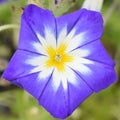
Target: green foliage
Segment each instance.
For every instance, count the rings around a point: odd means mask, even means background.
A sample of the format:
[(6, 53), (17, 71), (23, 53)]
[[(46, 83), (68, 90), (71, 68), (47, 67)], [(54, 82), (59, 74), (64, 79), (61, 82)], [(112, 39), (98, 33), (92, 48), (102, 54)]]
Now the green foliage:
[(64, 0), (57, 4), (56, 6), (55, 1), (56, 0), (51, 0), (52, 1), (48, 2), (49, 0), (45, 0), (43, 3), (44, 8), (51, 10), (54, 14), (55, 16), (59, 16), (64, 14), (67, 13), (68, 10), (72, 8), (75, 4), (75, 2), (71, 0)]
[[(119, 120), (120, 118), (119, 114), (120, 102), (120, 88), (115, 88), (117, 87), (113, 86), (103, 91), (98, 94), (95, 94), (95, 93), (90, 97), (77, 109), (78, 115), (79, 117), (73, 115), (77, 115), (75, 114), (74, 114), (67, 119), (65, 120), (74, 120), (73, 118), (77, 118), (75, 120), (102, 120), (100, 119), (107, 120)], [(31, 96), (26, 92), (21, 89), (10, 91), (1, 93), (0, 104), (1, 104), (9, 106), (10, 110), (11, 110), (9, 114), (7, 116), (4, 114), (0, 114), (0, 119), (3, 120), (42, 120), (57, 120), (51, 116), (45, 109), (38, 105), (38, 102)]]
[[(12, 18), (11, 14), (10, 9), (8, 6), (8, 4), (4, 4), (0, 5), (0, 24), (7, 23), (9, 23), (11, 20), (11, 16)], [(6, 20), (6, 18), (7, 18), (7, 19)]]
[(18, 90), (6, 92), (1, 94), (1, 98), (5, 98), (4, 99), (0, 99), (0, 103), (4, 104), (8, 106), (9, 106), (10, 110), (10, 114), (7, 115), (7, 116), (3, 114), (0, 114), (0, 120), (34, 120), (32, 119), (37, 120), (47, 120), (48, 117), (49, 119), (50, 120), (55, 120), (52, 116), (41, 107), (39, 106), (37, 102), (34, 98), (24, 91), (20, 89), (16, 89)]
[(113, 14), (112, 12), (112, 16), (111, 14), (110, 18), (107, 23), (105, 27), (105, 33), (106, 33), (108, 34), (104, 34), (104, 41), (108, 42), (108, 41), (112, 44), (116, 46), (120, 45), (120, 40), (117, 38), (120, 38), (120, 23), (119, 25), (120, 18), (119, 20), (120, 16), (119, 13), (116, 11), (115, 10)]

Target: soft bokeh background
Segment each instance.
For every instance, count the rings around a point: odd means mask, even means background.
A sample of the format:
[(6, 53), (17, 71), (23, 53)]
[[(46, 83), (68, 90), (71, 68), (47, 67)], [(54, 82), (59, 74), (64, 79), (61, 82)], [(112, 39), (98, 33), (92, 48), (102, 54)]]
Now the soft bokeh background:
[[(79, 107), (67, 120), (120, 120), (120, 0), (105, 0), (103, 6), (102, 11), (101, 11), (103, 15), (105, 23), (104, 26), (105, 29), (104, 34), (101, 40), (103, 44), (109, 53), (116, 63), (116, 71), (118, 76), (118, 80), (115, 84), (108, 88), (109, 89), (104, 90), (98, 94), (94, 94), (91, 96), (81, 105)], [(0, 76), (1, 76), (7, 65), (11, 57), (15, 51), (17, 47), (17, 44), (19, 35), (19, 31), (20, 17), (25, 7), (28, 3), (33, 3), (33, 1), (36, 1), (36, 4), (42, 7), (52, 10), (55, 15), (57, 16), (71, 12), (81, 8), (81, 6), (84, 0), (58, 0), (58, 2), (55, 6), (54, 0), (10, 0), (7, 2), (2, 2), (0, 5)], [(23, 90), (19, 88), (0, 78), (0, 120), (55, 120), (47, 111), (40, 106), (38, 104), (36, 100), (26, 92)], [(3, 28), (3, 25), (7, 25), (5, 26)]]

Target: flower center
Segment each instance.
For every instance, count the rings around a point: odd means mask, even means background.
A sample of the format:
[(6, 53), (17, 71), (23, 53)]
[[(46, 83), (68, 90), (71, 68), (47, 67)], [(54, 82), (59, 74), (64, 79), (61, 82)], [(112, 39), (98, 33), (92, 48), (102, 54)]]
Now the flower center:
[(49, 48), (48, 46), (46, 50), (48, 54), (48, 59), (45, 64), (46, 64), (46, 67), (51, 68), (49, 67), (54, 67), (60, 72), (66, 71), (65, 70), (65, 63), (71, 62), (73, 59), (73, 57), (67, 53), (68, 54), (65, 53), (67, 46), (65, 44), (61, 44), (57, 49), (54, 49), (54, 48), (50, 46)]
[(62, 56), (58, 54), (56, 54), (55, 59), (57, 62), (61, 62), (62, 58)]

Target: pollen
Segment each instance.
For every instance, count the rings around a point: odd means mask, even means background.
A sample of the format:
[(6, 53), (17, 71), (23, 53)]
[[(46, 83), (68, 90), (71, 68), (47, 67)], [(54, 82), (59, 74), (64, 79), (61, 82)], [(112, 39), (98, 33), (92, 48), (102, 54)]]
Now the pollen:
[(46, 50), (48, 54), (48, 59), (45, 64), (46, 64), (46, 67), (51, 68), (49, 67), (54, 67), (60, 72), (66, 71), (65, 70), (65, 64), (70, 62), (74, 59), (73, 58), (69, 53), (65, 53), (65, 52), (67, 48), (68, 47), (64, 44), (62, 44), (56, 49), (54, 49), (54, 48), (50, 46), (49, 48), (48, 46)]

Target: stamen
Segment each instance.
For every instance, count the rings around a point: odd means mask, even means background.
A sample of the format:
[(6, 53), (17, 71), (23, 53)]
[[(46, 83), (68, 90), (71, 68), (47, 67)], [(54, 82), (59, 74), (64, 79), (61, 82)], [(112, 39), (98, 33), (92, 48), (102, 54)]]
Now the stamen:
[(55, 59), (57, 62), (61, 62), (62, 56), (58, 54), (56, 54)]

